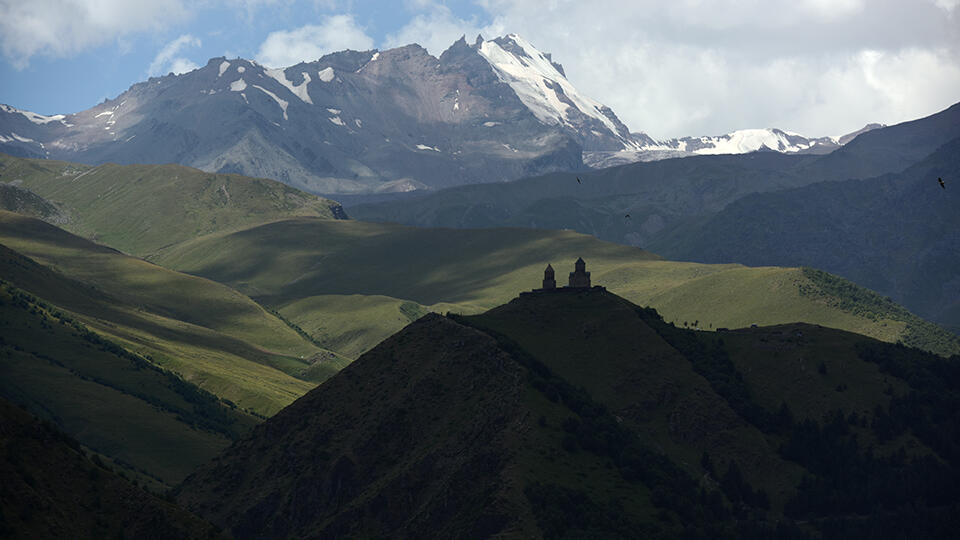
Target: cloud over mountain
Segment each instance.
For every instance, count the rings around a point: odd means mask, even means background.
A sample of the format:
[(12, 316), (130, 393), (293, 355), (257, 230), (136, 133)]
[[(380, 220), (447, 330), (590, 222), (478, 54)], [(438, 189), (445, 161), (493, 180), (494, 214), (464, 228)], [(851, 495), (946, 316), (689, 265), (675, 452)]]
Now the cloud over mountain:
[(272, 67), (286, 67), (302, 62), (310, 62), (318, 59), (327, 54), (347, 49), (358, 50), (374, 49), (374, 42), (357, 23), (351, 15), (336, 15), (324, 18), (320, 24), (310, 24), (291, 30), (283, 30), (270, 33), (260, 46), (255, 58), (259, 63)]

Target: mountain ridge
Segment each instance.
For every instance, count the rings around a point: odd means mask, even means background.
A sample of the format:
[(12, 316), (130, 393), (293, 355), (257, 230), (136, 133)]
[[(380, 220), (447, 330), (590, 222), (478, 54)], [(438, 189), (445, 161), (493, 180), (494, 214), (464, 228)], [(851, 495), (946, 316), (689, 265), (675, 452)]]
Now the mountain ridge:
[[(316, 536), (337, 538), (455, 536), (524, 538), (603, 537), (801, 537), (812, 529), (831, 539), (850, 533), (892, 535), (881, 526), (891, 512), (917, 534), (948, 531), (956, 495), (939, 479), (956, 474), (956, 444), (922, 427), (914, 435), (900, 426), (887, 428), (884, 419), (903, 414), (909, 401), (946, 412), (954, 399), (923, 388), (922, 377), (907, 375), (895, 363), (907, 357), (926, 376), (940, 369), (956, 372), (950, 361), (841, 331), (798, 325), (719, 333), (682, 330), (664, 323), (653, 310), (632, 305), (605, 291), (585, 289), (567, 294), (527, 294), (487, 313), (470, 317), (427, 315), (398, 332), (198, 470), (177, 489), (177, 501), (239, 538)], [(900, 474), (924, 476), (917, 489), (895, 489)], [(842, 481), (826, 471), (840, 462), (858, 471)], [(807, 389), (784, 396), (777, 391), (784, 378)], [(767, 380), (786, 363), (792, 367), (776, 381)], [(822, 364), (807, 370), (797, 356)], [(816, 504), (816, 496), (829, 496), (833, 505)], [(878, 499), (896, 506), (877, 511)], [(358, 403), (344, 398), (352, 395), (366, 396)], [(913, 512), (922, 513), (924, 519), (906, 519)], [(941, 427), (954, 430), (952, 416)], [(945, 461), (929, 458), (931, 450)]]
[(0, 150), (20, 157), (51, 158), (94, 164), (177, 163), (208, 171), (271, 178), (313, 193), (381, 193), (428, 190), (457, 185), (505, 181), (554, 171), (583, 169), (585, 159), (592, 166), (700, 153), (741, 152), (764, 149), (789, 152), (825, 152), (840, 145), (836, 138), (808, 138), (782, 130), (747, 130), (718, 137), (692, 137), (658, 142), (642, 132), (631, 133), (610, 108), (580, 93), (567, 79), (561, 65), (518, 35), (510, 34), (490, 40), (479, 38), (471, 45), (462, 37), (436, 58), (416, 44), (380, 51), (343, 51), (283, 68), (270, 68), (246, 59), (211, 58), (206, 65), (188, 73), (158, 77), (134, 84), (120, 95), (79, 113), (46, 116), (0, 105)]

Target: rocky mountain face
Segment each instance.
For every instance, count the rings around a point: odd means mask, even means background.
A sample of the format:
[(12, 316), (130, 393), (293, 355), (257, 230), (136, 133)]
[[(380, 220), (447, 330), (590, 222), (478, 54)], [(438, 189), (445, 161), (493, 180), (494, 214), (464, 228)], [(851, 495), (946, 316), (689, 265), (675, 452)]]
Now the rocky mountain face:
[(44, 116), (4, 106), (0, 113), (0, 151), (19, 156), (56, 158), (87, 163), (180, 163), (211, 172), (230, 172), (275, 179), (312, 192), (336, 193), (401, 191), (505, 180), (552, 171), (582, 168), (581, 150), (618, 150), (634, 146), (629, 131), (609, 108), (581, 94), (566, 80), (561, 66), (517, 35), (486, 41), (479, 37), (472, 46), (461, 38), (437, 59), (416, 44), (384, 51), (343, 51), (283, 69), (271, 69), (248, 60), (211, 59), (206, 66), (186, 74), (152, 78), (88, 110), (68, 115)]
[(825, 153), (837, 148), (849, 138), (810, 138), (777, 129), (742, 130), (717, 137), (687, 137), (659, 142), (644, 133), (631, 133), (610, 108), (580, 93), (567, 79), (562, 66), (521, 37), (513, 34), (486, 41), (480, 35), (472, 45), (461, 38), (436, 59), (416, 44), (383, 51), (342, 51), (282, 69), (271, 69), (248, 60), (216, 58), (203, 67), (185, 74), (153, 78), (135, 85), (116, 98), (75, 114), (45, 116), (0, 105), (0, 151), (16, 156), (59, 159), (91, 164), (176, 163), (210, 171), (269, 178), (315, 193), (391, 193), (503, 181), (555, 171), (605, 167), (624, 163), (700, 154), (739, 153), (767, 150), (788, 153)]

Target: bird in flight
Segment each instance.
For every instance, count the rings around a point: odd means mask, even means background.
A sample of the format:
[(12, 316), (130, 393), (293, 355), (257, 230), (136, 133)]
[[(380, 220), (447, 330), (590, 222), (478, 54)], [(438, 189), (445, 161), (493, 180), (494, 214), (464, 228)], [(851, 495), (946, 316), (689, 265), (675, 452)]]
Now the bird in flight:
[(942, 178), (938, 177), (938, 181), (941, 187), (941, 188), (945, 189), (945, 184)]
[(631, 219), (631, 218), (630, 214), (626, 214), (624, 217), (626, 218), (624, 219)]
[(582, 183), (580, 178), (579, 177), (579, 176), (576, 177), (578, 184), (581, 184)]

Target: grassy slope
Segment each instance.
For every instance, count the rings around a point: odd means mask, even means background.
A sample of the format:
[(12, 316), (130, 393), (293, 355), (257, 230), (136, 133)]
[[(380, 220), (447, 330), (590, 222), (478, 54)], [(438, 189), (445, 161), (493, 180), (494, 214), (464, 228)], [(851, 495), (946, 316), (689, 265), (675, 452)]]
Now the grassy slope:
[[(387, 224), (297, 219), (272, 223), (236, 232), (222, 232), (189, 241), (159, 254), (155, 260), (160, 264), (228, 284), (275, 308), (323, 343), (331, 343), (339, 353), (368, 350), (385, 334), (405, 324), (396, 311), (402, 300), (440, 311), (477, 313), (508, 301), (520, 291), (538, 287), (547, 262), (554, 265), (560, 282), (578, 255), (585, 258), (595, 282), (635, 303), (656, 307), (668, 321), (698, 323), (703, 329), (804, 322), (845, 329), (892, 342), (902, 338), (916, 320), (865, 316), (853, 306), (832, 300), (830, 295), (810, 294), (821, 289), (801, 269), (669, 262), (642, 250), (608, 243), (573, 232), (518, 229), (453, 230), (449, 229), (420, 229)], [(377, 295), (379, 299), (358, 299), (353, 305), (377, 318), (372, 329), (364, 317), (342, 319), (332, 325), (332, 314), (344, 309), (349, 300), (330, 295)]]
[[(649, 523), (654, 513), (648, 488), (624, 480), (604, 457), (584, 452), (569, 453), (562, 450), (562, 422), (574, 414), (562, 403), (552, 402), (528, 385), (526, 371), (487, 336), (442, 317), (425, 317), (384, 342), (381, 346), (253, 431), (215, 461), (199, 469), (179, 489), (179, 501), (241, 538), (268, 536), (294, 538), (312, 534), (335, 537), (483, 537), (507, 526), (506, 537), (534, 538), (540, 535), (523, 487), (538, 480), (578, 490), (603, 507), (619, 504), (629, 509), (631, 517), (644, 516)], [(322, 451), (318, 451), (317, 440), (324, 440)]]
[(651, 244), (652, 248), (671, 258), (709, 262), (737, 261), (747, 264), (806, 265), (847, 277), (903, 304), (926, 318), (960, 330), (960, 242), (955, 233), (960, 224), (957, 189), (941, 189), (936, 180), (939, 176), (948, 180), (960, 175), (960, 137), (951, 141), (902, 173), (869, 179), (819, 183), (793, 190), (749, 196), (733, 203), (710, 218), (689, 227), (683, 227)]
[[(343, 361), (299, 336), (295, 331), (248, 298), (220, 284), (174, 272), (91, 243), (39, 221), (8, 213), (0, 213), (0, 242), (52, 269), (6, 257), (2, 276), (22, 288), (76, 314), (85, 324), (136, 352), (148, 355), (158, 364), (179, 373), (200, 386), (260, 414), (272, 414), (341, 367)], [(311, 364), (315, 359), (325, 359), (322, 370)]]
[(57, 202), (71, 218), (64, 226), (70, 231), (132, 254), (144, 256), (164, 246), (219, 230), (240, 227), (281, 217), (306, 216), (333, 218), (331, 208), (336, 202), (302, 192), (275, 181), (230, 174), (214, 174), (178, 165), (126, 165), (106, 164), (96, 167), (59, 161), (22, 159), (0, 154), (0, 181), (15, 182), (45, 198)]
[[(710, 454), (716, 464), (736, 460), (751, 482), (766, 489), (775, 504), (783, 504), (800, 478), (801, 467), (784, 459), (777, 453), (783, 437), (764, 433), (739, 416), (692, 367), (690, 359), (659, 335), (657, 330), (634, 315), (637, 307), (613, 295), (592, 293), (526, 295), (483, 314), (465, 318), (472, 324), (507, 336), (566, 380), (582, 386), (655, 446), (686, 467), (696, 477), (705, 473), (698, 464), (704, 450)], [(856, 345), (871, 339), (855, 334), (811, 325), (797, 324), (722, 333), (684, 331), (690, 338), (706, 342), (719, 339), (756, 401), (772, 413), (784, 402), (799, 418), (820, 421), (836, 409), (869, 417), (877, 406), (888, 407), (891, 397), (884, 392), (890, 384), (899, 395), (908, 389), (904, 382), (882, 373), (876, 364), (866, 362), (857, 356)], [(897, 442), (916, 449), (922, 446), (911, 437)], [(867, 429), (860, 436), (862, 441), (876, 443)], [(823, 361), (827, 371), (822, 375), (817, 367)], [(848, 388), (841, 392), (835, 388), (845, 382)]]
[(26, 538), (136, 538), (153, 539), (176, 538), (214, 538), (218, 536), (214, 527), (174, 505), (149, 494), (117, 475), (87, 459), (78, 443), (48, 423), (39, 420), (5, 400), (0, 399), (0, 488), (0, 537), (13, 539)]
[(257, 422), (255, 418), (230, 408), (212, 396), (170, 374), (150, 366), (148, 362), (115, 348), (57, 309), (8, 284), (0, 285), (0, 395), (23, 405), (39, 416), (52, 421), (86, 446), (135, 471), (142, 472), (167, 485), (178, 483), (197, 465), (211, 458)]

